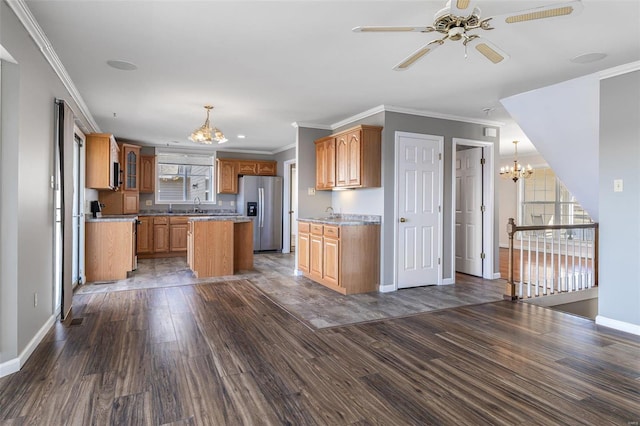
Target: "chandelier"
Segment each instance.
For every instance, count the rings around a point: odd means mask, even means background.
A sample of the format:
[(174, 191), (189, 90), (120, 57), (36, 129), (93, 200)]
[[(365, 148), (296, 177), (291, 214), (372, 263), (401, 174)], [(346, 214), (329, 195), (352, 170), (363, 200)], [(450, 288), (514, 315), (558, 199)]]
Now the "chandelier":
[(521, 178), (527, 179), (533, 175), (533, 171), (532, 167), (528, 163), (526, 167), (524, 167), (518, 162), (517, 155), (517, 147), (518, 141), (513, 141), (515, 148), (514, 166), (504, 166), (500, 168), (500, 176), (506, 179), (509, 178), (516, 182)]
[(203, 125), (197, 129), (190, 135), (189, 139), (194, 142), (206, 144), (212, 144), (214, 141), (220, 144), (229, 141), (225, 137), (221, 130), (215, 127), (211, 128), (210, 125), (210, 117), (209, 119), (210, 112), (214, 107), (210, 105), (205, 105), (204, 107), (207, 112), (206, 119)]

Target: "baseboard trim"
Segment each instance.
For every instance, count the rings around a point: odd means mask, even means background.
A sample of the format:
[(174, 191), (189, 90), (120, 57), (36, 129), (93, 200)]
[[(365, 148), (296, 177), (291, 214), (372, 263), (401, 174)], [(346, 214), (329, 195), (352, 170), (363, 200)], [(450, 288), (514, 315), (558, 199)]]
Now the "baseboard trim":
[(19, 358), (14, 358), (10, 360), (3, 363), (0, 363), (0, 378), (17, 372), (20, 370), (20, 363)]
[(381, 284), (379, 287), (379, 292), (384, 293), (386, 293), (396, 291), (396, 288), (394, 284), (390, 284), (384, 285)]
[(56, 320), (56, 316), (54, 315), (49, 317), (45, 323), (27, 345), (17, 358), (12, 359), (4, 363), (0, 364), (0, 378), (19, 371), (20, 369), (26, 362), (44, 338)]
[(453, 278), (444, 278), (441, 283), (441, 285), (448, 285), (455, 284), (455, 279)]
[(597, 314), (595, 321), (597, 325), (599, 325), (610, 328), (629, 333), (636, 335), (640, 335), (640, 325), (633, 324), (609, 318)]
[(498, 272), (499, 273), (494, 273), (493, 275), (493, 279), (499, 279), (501, 278), (501, 274)]

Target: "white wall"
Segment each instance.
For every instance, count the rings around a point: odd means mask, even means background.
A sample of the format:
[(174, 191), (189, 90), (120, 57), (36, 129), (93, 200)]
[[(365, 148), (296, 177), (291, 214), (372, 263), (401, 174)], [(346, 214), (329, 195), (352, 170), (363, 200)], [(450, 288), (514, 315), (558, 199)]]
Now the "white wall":
[(594, 220), (598, 222), (598, 194), (594, 189), (598, 184), (598, 138), (599, 116), (599, 78), (596, 74), (587, 76), (502, 99), (501, 102), (560, 179)]

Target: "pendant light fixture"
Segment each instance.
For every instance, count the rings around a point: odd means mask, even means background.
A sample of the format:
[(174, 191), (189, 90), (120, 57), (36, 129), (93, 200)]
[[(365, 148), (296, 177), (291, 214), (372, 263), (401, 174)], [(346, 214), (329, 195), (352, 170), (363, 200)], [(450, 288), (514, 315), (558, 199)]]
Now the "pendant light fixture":
[(505, 166), (500, 168), (500, 173), (501, 177), (505, 178), (509, 178), (516, 182), (521, 178), (527, 179), (533, 175), (533, 169), (529, 164), (525, 167), (521, 165), (518, 161), (517, 154), (517, 147), (518, 141), (512, 141), (515, 147), (515, 151), (514, 166)]
[(206, 119), (203, 125), (197, 129), (190, 135), (189, 139), (194, 142), (198, 143), (207, 144), (212, 144), (214, 141), (220, 144), (229, 141), (225, 137), (221, 130), (215, 127), (211, 128), (210, 123), (210, 112), (214, 107), (210, 105), (205, 105), (204, 107), (207, 112)]

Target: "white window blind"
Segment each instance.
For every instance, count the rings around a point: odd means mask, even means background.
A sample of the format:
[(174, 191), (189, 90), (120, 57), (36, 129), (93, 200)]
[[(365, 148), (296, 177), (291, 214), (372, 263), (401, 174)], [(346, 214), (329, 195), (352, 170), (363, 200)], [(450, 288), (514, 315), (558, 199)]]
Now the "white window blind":
[(213, 183), (215, 154), (210, 154), (157, 153), (157, 179), (156, 202), (163, 203), (180, 203), (191, 202), (197, 197), (203, 202), (215, 202), (215, 193), (213, 189)]

